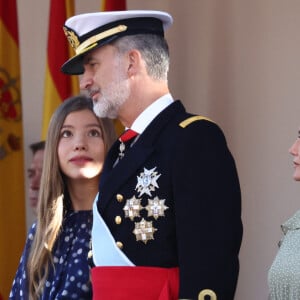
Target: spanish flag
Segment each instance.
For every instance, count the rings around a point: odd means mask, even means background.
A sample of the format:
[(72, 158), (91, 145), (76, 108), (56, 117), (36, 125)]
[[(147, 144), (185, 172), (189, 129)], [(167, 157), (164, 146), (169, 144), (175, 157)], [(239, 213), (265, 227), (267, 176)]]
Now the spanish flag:
[[(101, 3), (101, 11), (117, 11), (126, 10), (126, 0), (102, 0)], [(124, 126), (121, 124), (119, 120), (114, 120), (114, 124), (117, 134), (117, 135), (121, 135), (121, 134), (124, 130)]]
[(14, 278), (25, 242), (26, 229), (25, 218), (24, 172), (23, 153), (22, 110), (19, 54), (18, 24), (16, 0), (0, 0), (0, 109), (0, 211), (0, 298), (8, 299), (9, 292)]
[(101, 10), (104, 11), (111, 11), (126, 10), (126, 0), (102, 0), (102, 5)]
[(73, 56), (73, 49), (66, 42), (63, 30), (63, 26), (67, 18), (68, 18), (74, 15), (74, 0), (51, 0), (50, 7), (48, 37), (47, 58), (45, 81), (44, 94), (43, 121), (42, 134), (42, 138), (45, 139), (47, 134), (48, 124), (53, 113), (62, 101), (69, 97), (79, 93), (79, 85), (77, 76), (71, 76), (63, 74), (60, 70), (64, 62), (69, 59), (69, 57)]

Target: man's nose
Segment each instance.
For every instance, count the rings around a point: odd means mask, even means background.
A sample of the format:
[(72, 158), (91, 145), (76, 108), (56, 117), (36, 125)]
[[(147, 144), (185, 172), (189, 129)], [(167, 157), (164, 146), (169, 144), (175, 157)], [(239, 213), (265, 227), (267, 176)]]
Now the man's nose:
[(35, 172), (35, 174), (30, 178), (30, 182), (29, 184), (31, 189), (35, 190), (39, 189), (40, 185), (41, 174), (39, 172)]
[(83, 90), (89, 89), (92, 85), (93, 84), (93, 80), (91, 74), (87, 73), (89, 72), (85, 72), (81, 75), (80, 82), (80, 89)]

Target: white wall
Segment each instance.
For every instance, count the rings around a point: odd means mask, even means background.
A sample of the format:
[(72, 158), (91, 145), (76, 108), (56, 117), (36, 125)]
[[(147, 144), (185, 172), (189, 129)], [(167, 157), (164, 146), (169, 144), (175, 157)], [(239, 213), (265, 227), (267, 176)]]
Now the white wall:
[[(128, 9), (159, 9), (171, 12), (175, 20), (174, 25), (167, 33), (171, 50), (171, 60), (170, 85), (174, 97), (181, 98), (190, 111), (206, 115), (220, 124), (226, 134), (229, 145), (235, 157), (240, 177), (243, 199), (244, 238), (240, 255), (241, 269), (236, 299), (240, 300), (267, 299), (267, 271), (277, 251), (277, 243), (281, 236), (280, 224), (298, 209), (299, 186), (292, 179), (292, 161), (287, 150), (296, 137), (300, 120), (299, 82), (300, 76), (300, 38), (299, 34), (300, 22), (300, 1), (262, 0), (243, 1), (229, 0), (185, 0), (128, 0)], [(31, 157), (27, 145), (39, 139), (41, 131), (43, 92), (49, 1), (29, 0), (18, 0), (21, 50), (24, 137), (26, 166)], [(99, 10), (100, 0), (76, 0), (77, 12), (85, 12)], [(32, 216), (28, 210), (28, 226), (32, 220)]]

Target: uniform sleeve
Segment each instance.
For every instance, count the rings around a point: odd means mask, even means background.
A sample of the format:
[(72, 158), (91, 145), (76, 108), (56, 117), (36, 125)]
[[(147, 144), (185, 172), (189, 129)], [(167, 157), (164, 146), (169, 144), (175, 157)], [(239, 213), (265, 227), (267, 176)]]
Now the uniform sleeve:
[(28, 285), (26, 267), (29, 253), (33, 238), (35, 233), (36, 227), (36, 223), (34, 223), (31, 228), (28, 234), (25, 246), (21, 257), (17, 271), (15, 277), (13, 281), (12, 288), (9, 297), (10, 300), (27, 300), (28, 298)]
[(212, 290), (216, 295), (218, 300), (233, 300), (235, 292), (239, 269), (238, 255), (242, 237), (241, 208), (241, 198), (240, 187), (235, 163), (231, 154), (227, 147), (223, 133), (216, 124), (206, 121), (196, 121), (182, 129), (174, 159), (173, 170), (173, 179), (176, 215), (177, 238), (180, 274), (180, 285), (179, 298), (198, 299), (198, 293), (205, 289)]

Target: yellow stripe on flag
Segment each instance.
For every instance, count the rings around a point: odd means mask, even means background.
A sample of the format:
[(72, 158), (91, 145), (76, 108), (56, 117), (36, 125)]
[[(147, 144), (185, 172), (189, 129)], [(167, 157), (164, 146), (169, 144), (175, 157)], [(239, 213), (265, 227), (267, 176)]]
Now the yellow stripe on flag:
[(25, 235), (26, 231), (25, 218), (24, 173), (23, 150), (22, 111), (20, 71), (16, 5), (15, 0), (0, 0), (0, 7), (0, 92), (0, 172), (0, 274), (0, 293), (3, 299), (8, 299), (9, 292), (16, 272), (21, 254), (25, 244)]
[(55, 83), (52, 78), (52, 77), (47, 64), (45, 73), (46, 75), (44, 91), (45, 95), (44, 107), (42, 108), (44, 109), (43, 114), (43, 130), (45, 129), (45, 132), (43, 131), (43, 139), (45, 139), (47, 131), (48, 125), (48, 124), (55, 109), (61, 104), (62, 100), (59, 95)]

